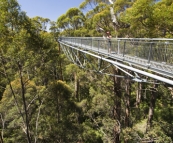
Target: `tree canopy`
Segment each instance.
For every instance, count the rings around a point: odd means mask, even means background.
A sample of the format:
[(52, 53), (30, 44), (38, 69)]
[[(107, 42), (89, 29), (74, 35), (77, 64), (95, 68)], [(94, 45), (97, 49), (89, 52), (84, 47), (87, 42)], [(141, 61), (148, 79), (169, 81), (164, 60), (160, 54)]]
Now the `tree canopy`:
[[(173, 30), (173, 22), (172, 18), (173, 10), (173, 0), (161, 0), (156, 2), (155, 0), (85, 0), (80, 4), (79, 8), (71, 8), (59, 17), (57, 17), (57, 21), (52, 21), (48, 18), (38, 17), (30, 18), (21, 9), (17, 0), (0, 0), (0, 100), (0, 143), (22, 142), (35, 143), (53, 143), (57, 142), (84, 143), (119, 143), (154, 142), (161, 143), (165, 142), (170, 143), (173, 141), (173, 87), (165, 84), (145, 83), (134, 82), (128, 79), (121, 79), (117, 77), (99, 74), (80, 68), (69, 62), (62, 51), (57, 39), (62, 36), (77, 37), (97, 37), (104, 36), (106, 31), (111, 31), (112, 37), (151, 38), (172, 38)], [(116, 67), (110, 67), (109, 72), (116, 75), (124, 75)], [(86, 57), (90, 60), (95, 60), (88, 56)], [(51, 29), (46, 30), (49, 24)], [(99, 65), (88, 65), (97, 67)], [(104, 66), (109, 67), (105, 62)]]

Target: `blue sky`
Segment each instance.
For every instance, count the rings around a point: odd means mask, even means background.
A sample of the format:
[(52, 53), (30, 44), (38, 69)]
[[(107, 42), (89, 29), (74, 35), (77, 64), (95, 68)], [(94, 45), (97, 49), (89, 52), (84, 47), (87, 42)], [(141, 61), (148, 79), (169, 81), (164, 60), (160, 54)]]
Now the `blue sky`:
[(37, 16), (43, 17), (44, 18), (48, 18), (52, 21), (56, 21), (58, 17), (62, 15), (63, 14), (65, 14), (68, 9), (75, 7), (79, 7), (79, 5), (85, 0), (18, 0), (18, 2), (21, 7), (22, 11), (25, 11), (30, 18)]

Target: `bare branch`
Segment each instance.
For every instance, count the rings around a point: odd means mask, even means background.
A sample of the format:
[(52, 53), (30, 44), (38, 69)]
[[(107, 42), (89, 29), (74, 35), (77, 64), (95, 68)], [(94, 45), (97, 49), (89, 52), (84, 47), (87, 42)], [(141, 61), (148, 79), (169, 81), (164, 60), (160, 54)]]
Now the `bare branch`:
[(38, 115), (37, 116), (36, 125), (35, 138), (35, 143), (37, 142), (37, 134), (38, 126), (38, 122), (40, 114), (40, 110), (43, 103), (43, 100), (42, 100), (40, 105), (39, 108)]
[(27, 110), (28, 112), (29, 108), (34, 101), (36, 98), (37, 100), (37, 95), (34, 96), (34, 97), (28, 105), (27, 108)]

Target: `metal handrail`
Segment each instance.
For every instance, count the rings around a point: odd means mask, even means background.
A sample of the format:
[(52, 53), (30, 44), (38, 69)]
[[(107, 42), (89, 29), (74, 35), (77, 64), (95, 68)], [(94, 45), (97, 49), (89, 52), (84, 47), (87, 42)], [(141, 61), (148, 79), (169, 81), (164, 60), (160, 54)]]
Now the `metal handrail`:
[(154, 62), (162, 63), (168, 65), (173, 65), (173, 39), (157, 38), (112, 38), (111, 41), (111, 46), (109, 46), (109, 43), (108, 43), (106, 38), (100, 37), (61, 37), (61, 40), (68, 42), (74, 43), (79, 46), (82, 45), (83, 45), (84, 48), (84, 45), (88, 46), (88, 50), (89, 49), (97, 48), (97, 52), (101, 51), (102, 50), (107, 50), (107, 52), (109, 52), (108, 48), (110, 48), (111, 53), (113, 53), (119, 55), (126, 56), (137, 57), (142, 59), (147, 60), (148, 65), (150, 65), (151, 61)]

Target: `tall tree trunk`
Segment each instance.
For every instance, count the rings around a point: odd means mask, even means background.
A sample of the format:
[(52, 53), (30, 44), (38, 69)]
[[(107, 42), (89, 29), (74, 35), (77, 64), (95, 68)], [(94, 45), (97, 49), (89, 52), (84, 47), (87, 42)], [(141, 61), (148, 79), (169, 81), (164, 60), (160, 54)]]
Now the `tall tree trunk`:
[(3, 139), (1, 133), (0, 136), (0, 143), (3, 143)]
[(61, 108), (59, 104), (60, 104), (60, 96), (59, 98), (60, 94), (58, 92), (57, 97), (57, 102), (56, 100), (57, 104), (56, 106), (57, 114), (57, 123), (61, 122), (60, 121), (60, 108)]
[[(115, 124), (113, 132), (114, 136), (114, 143), (120, 143), (120, 125), (121, 121), (120, 123), (121, 119), (121, 99), (122, 95), (121, 88), (121, 79), (116, 77), (113, 78), (114, 84), (114, 99), (115, 97), (114, 102), (113, 115), (115, 120), (117, 120), (117, 123)], [(114, 75), (120, 75), (120, 71), (119, 69), (115, 69), (114, 71)]]
[[(60, 80), (64, 81), (62, 80), (64, 80), (63, 75), (62, 62), (61, 58), (60, 60), (59, 58), (59, 62), (60, 72)], [(59, 43), (59, 51), (58, 49), (59, 55), (61, 54), (61, 50), (60, 45)]]
[(18, 62), (19, 73), (21, 85), (22, 97), (24, 109), (25, 118), (26, 126), (26, 131), (28, 143), (31, 143), (31, 139), (29, 125), (28, 111), (27, 108), (25, 94), (25, 88), (23, 79), (22, 70), (22, 65)]
[(75, 98), (78, 100), (76, 101), (80, 101), (79, 96), (79, 82), (76, 71), (74, 74), (75, 84)]
[(0, 135), (0, 140), (1, 142), (0, 143), (3, 143), (3, 137), (5, 125), (5, 119), (3, 119), (3, 115), (0, 113), (1, 121), (2, 123), (2, 127)]
[(125, 126), (128, 127), (129, 127), (130, 123), (130, 119), (129, 121), (130, 115), (130, 101), (131, 89), (131, 85), (130, 80), (127, 79), (126, 82), (126, 86), (125, 101), (126, 108), (125, 111)]
[(142, 93), (142, 83), (139, 83), (138, 81), (137, 86), (136, 99), (136, 108), (137, 108), (136, 112), (137, 110), (136, 117), (139, 121), (140, 117), (140, 114), (137, 113), (140, 113), (140, 107), (139, 106), (141, 101)]
[[(114, 9), (111, 5), (110, 10), (110, 12), (112, 20), (113, 25), (116, 33), (116, 38), (118, 37), (118, 33), (117, 35), (118, 31), (118, 28), (119, 24), (116, 17), (114, 11)], [(113, 1), (113, 0), (109, 0), (109, 2), (112, 6), (114, 2)]]
[[(75, 97), (77, 100), (77, 101), (81, 100), (79, 98), (79, 81), (77, 75), (77, 71), (75, 71), (74, 76), (75, 82), (74, 80), (75, 84), (74, 82), (75, 86)], [(80, 53), (78, 50), (76, 54), (77, 54), (76, 61), (76, 63), (80, 65), (79, 60), (78, 60), (80, 57)]]
[(142, 91), (141, 93), (142, 89), (142, 83), (137, 82), (139, 83), (137, 83), (137, 87), (136, 100), (136, 108), (140, 108), (139, 107), (141, 101)]
[(42, 100), (39, 106), (39, 109), (37, 115), (36, 123), (36, 127), (34, 128), (36, 128), (35, 135), (35, 143), (37, 143), (38, 135), (38, 130), (39, 120), (41, 107), (43, 103), (43, 100)]
[(157, 92), (156, 93), (158, 85), (154, 84), (152, 88), (150, 88), (151, 92), (150, 99), (150, 103), (148, 116), (147, 125), (147, 131), (152, 125), (152, 124), (154, 113), (155, 104), (156, 100)]

